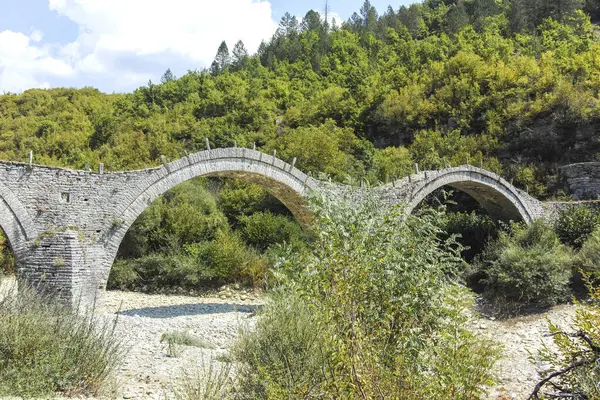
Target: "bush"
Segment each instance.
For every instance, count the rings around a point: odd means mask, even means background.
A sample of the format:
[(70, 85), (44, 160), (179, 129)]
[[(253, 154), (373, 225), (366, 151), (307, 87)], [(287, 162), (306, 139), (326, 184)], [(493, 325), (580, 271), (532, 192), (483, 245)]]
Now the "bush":
[(596, 228), (600, 227), (600, 209), (584, 206), (579, 206), (575, 207), (571, 207), (561, 210), (555, 224), (555, 229), (562, 242), (575, 248), (579, 249)]
[(303, 234), (302, 230), (298, 223), (282, 215), (275, 215), (269, 212), (258, 212), (248, 216), (244, 216), (240, 218), (242, 236), (247, 243), (262, 252), (273, 245), (285, 242), (289, 243), (302, 240)]
[(236, 281), (242, 282), (259, 286), (263, 281), (268, 269), (268, 261), (254, 250), (245, 246), (240, 237), (234, 233), (227, 231), (219, 231), (213, 241), (189, 244), (185, 246), (185, 252), (172, 254), (168, 253), (155, 253), (134, 259), (117, 259), (111, 270), (108, 282), (108, 289), (140, 289), (146, 291), (155, 291), (162, 288), (202, 289)]
[(492, 382), (491, 368), (498, 355), (497, 348), (487, 340), (473, 336), (465, 328), (465, 308), (472, 306), (472, 297), (466, 289), (451, 282), (447, 277), (459, 274), (463, 264), (459, 256), (460, 246), (451, 240), (441, 240), (442, 231), (437, 226), (443, 216), (432, 211), (404, 220), (400, 214), (386, 212), (376, 203), (359, 206), (353, 203), (334, 203), (321, 199), (316, 202), (319, 226), (316, 241), (311, 252), (280, 258), (275, 272), (281, 281), (274, 301), (266, 307), (254, 331), (244, 332), (233, 355), (241, 365), (238, 371), (239, 398), (380, 398), (382, 392), (391, 398), (416, 399), (479, 398), (483, 393), (483, 386)]
[(569, 292), (568, 285), (571, 275), (573, 253), (566, 245), (562, 244), (550, 225), (541, 220), (536, 220), (529, 226), (522, 224), (513, 224), (510, 231), (504, 231), (500, 232), (498, 239), (490, 243), (476, 263), (476, 267), (486, 275), (484, 282), (486, 286), (485, 296), (490, 299), (509, 303), (513, 302), (522, 304), (536, 303), (542, 306), (550, 306), (562, 301), (566, 300)]
[(325, 333), (319, 317), (305, 300), (294, 294), (275, 293), (271, 301), (265, 308), (252, 331), (243, 331), (232, 352), (233, 357), (241, 362), (237, 375), (237, 387), (238, 397), (242, 399), (269, 398), (315, 398), (323, 379), (321, 368), (327, 360), (323, 351), (324, 347)]
[(51, 396), (57, 393), (64, 395), (93, 395), (99, 393), (118, 365), (123, 355), (121, 341), (115, 333), (116, 320), (112, 323), (103, 323), (91, 314), (86, 317), (78, 315), (77, 311), (60, 304), (53, 298), (41, 296), (28, 287), (17, 292), (13, 291), (7, 294), (0, 302), (0, 396), (21, 396), (26, 397)]
[(588, 286), (590, 293), (590, 301), (586, 303), (577, 303), (578, 307), (572, 332), (561, 331), (561, 327), (550, 323), (549, 327), (554, 343), (553, 349), (545, 345), (539, 353), (537, 359), (550, 366), (541, 375), (543, 379), (535, 388), (530, 398), (536, 399), (540, 391), (550, 398), (586, 399), (600, 399), (600, 288)]
[(581, 270), (585, 274), (589, 274), (594, 275), (594, 278), (600, 278), (600, 228), (597, 228), (586, 240), (578, 253), (576, 259), (576, 267)]

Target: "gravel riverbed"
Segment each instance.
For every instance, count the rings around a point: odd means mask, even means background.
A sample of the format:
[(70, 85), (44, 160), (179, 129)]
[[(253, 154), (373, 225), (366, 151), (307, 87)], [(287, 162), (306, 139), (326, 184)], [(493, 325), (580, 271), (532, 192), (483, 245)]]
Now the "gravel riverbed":
[[(209, 363), (215, 363), (226, 354), (242, 326), (252, 327), (256, 319), (255, 312), (265, 302), (263, 298), (251, 292), (227, 289), (213, 295), (200, 297), (173, 295), (151, 295), (138, 293), (111, 291), (105, 293), (102, 305), (95, 311), (103, 318), (117, 318), (117, 332), (128, 348), (127, 356), (117, 372), (114, 387), (107, 389), (106, 397), (121, 399), (173, 399), (183, 371), (196, 371)], [(568, 329), (575, 314), (575, 306), (563, 304), (544, 313), (499, 321), (480, 317), (473, 317), (470, 328), (479, 334), (488, 335), (504, 345), (504, 357), (496, 366), (500, 381), (498, 386), (490, 390), (489, 400), (525, 399), (539, 378), (538, 367), (529, 362), (529, 354), (536, 354), (542, 342), (551, 340), (542, 336), (547, 332), (548, 319)], [(160, 342), (163, 333), (184, 331), (207, 342), (207, 348), (182, 346), (178, 357), (168, 357), (166, 344)], [(6, 279), (0, 286), (0, 294), (8, 285)]]

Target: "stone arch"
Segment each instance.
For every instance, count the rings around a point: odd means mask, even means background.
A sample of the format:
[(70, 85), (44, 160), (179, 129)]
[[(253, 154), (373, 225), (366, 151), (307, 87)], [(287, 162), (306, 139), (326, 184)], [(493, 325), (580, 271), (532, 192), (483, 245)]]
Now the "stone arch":
[(408, 208), (409, 213), (431, 193), (442, 186), (449, 186), (460, 190), (470, 195), (494, 218), (505, 220), (520, 220), (530, 223), (537, 217), (528, 200), (518, 189), (496, 174), (486, 170), (470, 166), (461, 166), (463, 167), (450, 168), (440, 171), (430, 171), (419, 174), (411, 186), (407, 196)]
[(17, 268), (24, 263), (28, 242), (36, 238), (38, 234), (37, 230), (29, 214), (21, 202), (7, 186), (0, 182), (0, 226), (6, 235), (17, 262)]
[[(294, 167), (275, 157), (253, 150), (241, 148), (211, 150), (193, 154), (149, 171), (150, 173), (125, 197), (131, 200), (116, 217), (118, 225), (112, 232), (105, 242), (106, 254), (105, 262), (110, 269), (121, 243), (130, 227), (144, 210), (158, 197), (177, 185), (194, 178), (202, 176), (214, 176), (239, 178), (249, 182), (258, 184), (264, 187), (288, 208), (301, 225), (306, 227), (310, 224), (312, 217), (304, 197), (319, 185), (316, 181)], [(108, 272), (105, 273), (104, 282), (108, 279)]]

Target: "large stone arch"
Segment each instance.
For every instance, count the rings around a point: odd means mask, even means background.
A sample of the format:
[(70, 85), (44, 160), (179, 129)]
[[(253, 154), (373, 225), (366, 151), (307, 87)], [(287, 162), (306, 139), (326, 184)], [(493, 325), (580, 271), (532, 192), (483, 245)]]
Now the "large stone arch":
[(465, 192), (475, 199), (492, 217), (503, 220), (522, 220), (529, 223), (538, 216), (536, 211), (532, 208), (528, 198), (512, 185), (496, 174), (486, 170), (470, 166), (462, 166), (438, 171), (432, 171), (424, 172), (411, 179), (412, 183), (407, 185), (408, 188), (406, 198), (408, 205), (407, 209), (409, 213), (425, 199), (430, 193), (443, 186), (449, 186)]
[(38, 232), (28, 212), (21, 202), (7, 186), (0, 182), (0, 226), (6, 235), (17, 262), (17, 268), (21, 268), (26, 260), (27, 249), (29, 241), (34, 239), (38, 236)]
[(145, 179), (125, 196), (130, 202), (124, 206), (116, 216), (116, 225), (105, 241), (106, 254), (104, 263), (109, 269), (103, 273), (102, 281), (106, 282), (110, 268), (113, 263), (120, 245), (130, 227), (144, 210), (158, 197), (177, 185), (196, 177), (205, 176), (236, 177), (264, 187), (288, 208), (301, 225), (306, 226), (310, 224), (312, 216), (305, 199), (306, 194), (318, 187), (318, 182), (291, 165), (275, 157), (253, 150), (241, 148), (230, 148), (205, 151), (187, 156), (150, 171)]

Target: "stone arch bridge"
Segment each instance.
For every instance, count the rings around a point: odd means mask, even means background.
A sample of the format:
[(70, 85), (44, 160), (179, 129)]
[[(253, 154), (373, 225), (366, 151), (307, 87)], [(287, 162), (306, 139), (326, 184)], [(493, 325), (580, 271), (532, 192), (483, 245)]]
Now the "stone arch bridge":
[(35, 285), (58, 291), (60, 297), (68, 301), (88, 301), (96, 296), (98, 290), (105, 287), (109, 272), (120, 244), (130, 226), (149, 204), (159, 196), (180, 183), (199, 176), (235, 177), (264, 186), (290, 210), (300, 223), (308, 225), (311, 218), (305, 199), (308, 194), (317, 190), (360, 198), (372, 193), (391, 206), (401, 203), (405, 204), (409, 213), (430, 193), (441, 186), (448, 185), (468, 193), (497, 218), (529, 221), (546, 216), (548, 207), (519, 190), (494, 173), (468, 165), (439, 171), (424, 171), (387, 185), (368, 189), (339, 185), (318, 181), (294, 167), (295, 160), (289, 165), (278, 158), (253, 150), (238, 147), (202, 151), (169, 163), (163, 158), (163, 165), (156, 168), (124, 172), (96, 172), (80, 171), (21, 163), (0, 162), (0, 225), (5, 232), (15, 255), (19, 277)]

